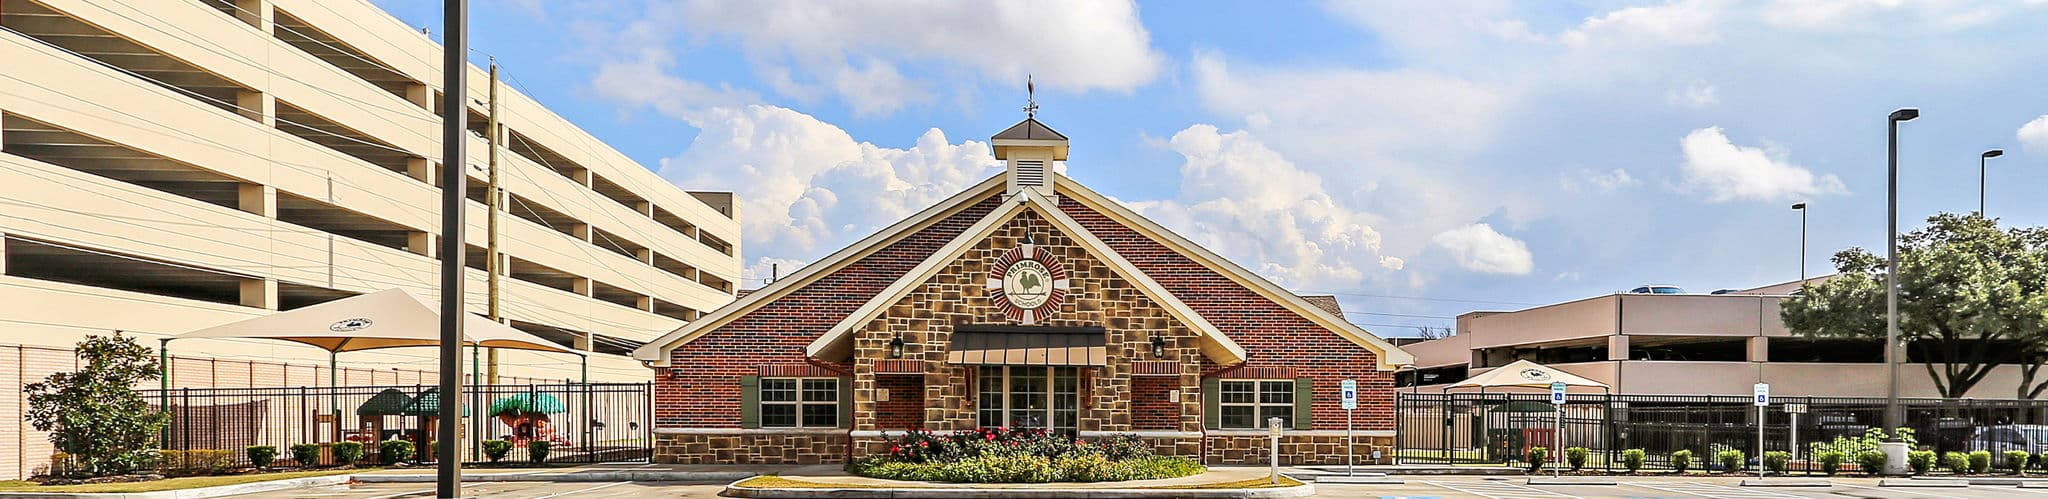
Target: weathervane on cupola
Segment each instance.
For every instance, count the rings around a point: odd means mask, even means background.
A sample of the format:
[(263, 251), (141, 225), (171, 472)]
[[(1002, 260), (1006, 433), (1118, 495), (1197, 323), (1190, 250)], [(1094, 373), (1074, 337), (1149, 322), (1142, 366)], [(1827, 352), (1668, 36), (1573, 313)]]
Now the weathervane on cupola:
[(1027, 75), (1027, 104), (1024, 108), (1027, 118), (992, 137), (991, 144), (996, 159), (1005, 161), (1008, 184), (1007, 194), (1013, 195), (1026, 190), (1050, 199), (1054, 194), (1055, 175), (1051, 168), (1052, 162), (1068, 160), (1069, 139), (1036, 120), (1035, 84), (1031, 75)]

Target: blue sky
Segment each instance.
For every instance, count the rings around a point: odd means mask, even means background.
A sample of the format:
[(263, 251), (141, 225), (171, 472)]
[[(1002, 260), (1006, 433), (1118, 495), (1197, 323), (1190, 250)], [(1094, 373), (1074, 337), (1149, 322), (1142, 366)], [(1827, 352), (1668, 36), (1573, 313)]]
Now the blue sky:
[[(1925, 117), (1902, 126), (1901, 217), (1908, 229), (1934, 212), (1975, 210), (1978, 152), (1998, 146), (2009, 153), (1992, 161), (1988, 211), (2010, 224), (2048, 224), (2048, 125), (2047, 2), (1872, 0), (1585, 2), (747, 2), (634, 0), (472, 1), (473, 60), (497, 56), (511, 84), (688, 190), (736, 190), (746, 201), (744, 255), (756, 280), (772, 261), (786, 269), (810, 261), (993, 173), (985, 138), (1021, 118), (1024, 74), (1036, 74), (1041, 119), (1075, 140), (1067, 174), (1299, 292), (1341, 292), (1351, 319), (1387, 336), (1412, 335), (1411, 325), (1448, 325), (1456, 313), (1575, 299), (1654, 282), (1703, 291), (1790, 281), (1799, 273), (1797, 201), (1811, 202), (1809, 269), (1822, 274), (1833, 250), (1884, 242), (1884, 116), (1896, 107), (1918, 106)], [(376, 0), (408, 25), (440, 27), (438, 1)]]

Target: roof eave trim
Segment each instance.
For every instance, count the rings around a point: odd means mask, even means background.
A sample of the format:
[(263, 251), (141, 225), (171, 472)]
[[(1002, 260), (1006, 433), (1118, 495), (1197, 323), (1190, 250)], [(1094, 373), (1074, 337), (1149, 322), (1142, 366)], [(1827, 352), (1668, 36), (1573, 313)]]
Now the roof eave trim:
[(1077, 201), (1120, 221), (1197, 261), (1211, 266), (1225, 275), (1283, 306), (1362, 346), (1378, 352), (1378, 369), (1391, 371), (1414, 363), (1414, 357), (1398, 347), (1346, 320), (1310, 303), (1231, 261), (1221, 257), (1146, 218), (1131, 211), (1119, 203), (1092, 191), (1060, 174), (1054, 174), (1058, 176), (1057, 188)]
[[(819, 357), (838, 351), (831, 347), (852, 331), (881, 314), (883, 310), (963, 253), (974, 243), (991, 233), (1004, 222), (1025, 208), (1025, 203), (1005, 200), (1002, 207), (993, 210), (979, 221), (895, 281), (852, 313), (833, 326), (806, 347), (806, 356)], [(1019, 192), (1020, 198), (1029, 197), (1028, 192)]]
[(727, 323), (839, 269), (973, 205), (978, 201), (1001, 190), (1006, 180), (1005, 175), (995, 175), (968, 189), (906, 218), (800, 269), (789, 275), (711, 312), (634, 350), (632, 358), (650, 363), (650, 367), (668, 367), (673, 350)]

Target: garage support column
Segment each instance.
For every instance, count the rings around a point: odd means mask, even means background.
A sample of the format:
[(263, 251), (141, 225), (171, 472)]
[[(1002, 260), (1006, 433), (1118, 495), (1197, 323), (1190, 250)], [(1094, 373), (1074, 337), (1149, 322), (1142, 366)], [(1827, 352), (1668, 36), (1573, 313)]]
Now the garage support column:
[(581, 223), (575, 223), (570, 226), (571, 231), (573, 236), (587, 243), (593, 242), (593, 233), (592, 228), (589, 224)]
[(646, 312), (654, 312), (654, 298), (650, 296), (640, 296), (636, 298), (636, 308)]
[(573, 279), (572, 292), (579, 295), (587, 297), (593, 296), (594, 291), (593, 280), (586, 277), (577, 277)]
[(5, 242), (7, 238), (5, 233), (0, 233), (0, 275), (5, 275), (7, 269), (6, 246)]
[(405, 99), (424, 110), (432, 112), (437, 108), (434, 105), (435, 91), (430, 87), (423, 84), (407, 84), (405, 88)]
[(278, 282), (273, 279), (246, 279), (240, 282), (239, 299), (241, 305), (269, 310), (277, 310), (279, 301)]
[(1629, 360), (1630, 348), (1630, 341), (1628, 335), (1615, 335), (1608, 337), (1608, 349), (1607, 360), (1614, 361), (1622, 361)]
[(254, 27), (267, 34), (275, 34), (274, 16), (271, 3), (267, 0), (233, 0), (237, 19)]
[(236, 99), (237, 112), (242, 116), (258, 122), (267, 127), (274, 127), (276, 123), (276, 100), (271, 94), (257, 91), (245, 91), (237, 90)]
[(652, 250), (643, 248), (641, 249), (635, 250), (635, 258), (647, 265), (653, 265), (654, 261), (654, 254)]
[(272, 186), (256, 184), (238, 184), (238, 209), (254, 214), (273, 219), (277, 217), (278, 198), (276, 188)]
[(592, 351), (593, 347), (593, 337), (594, 333), (590, 333), (586, 332), (579, 335), (574, 338), (574, 349), (581, 351)]
[(1768, 337), (1758, 336), (1749, 338), (1747, 344), (1747, 360), (1756, 363), (1768, 362)]
[(407, 248), (410, 252), (431, 258), (435, 257), (435, 240), (436, 238), (433, 234), (422, 231), (414, 231), (407, 234)]
[(433, 163), (424, 158), (411, 157), (406, 159), (406, 174), (410, 177), (433, 185), (436, 181), (434, 174)]

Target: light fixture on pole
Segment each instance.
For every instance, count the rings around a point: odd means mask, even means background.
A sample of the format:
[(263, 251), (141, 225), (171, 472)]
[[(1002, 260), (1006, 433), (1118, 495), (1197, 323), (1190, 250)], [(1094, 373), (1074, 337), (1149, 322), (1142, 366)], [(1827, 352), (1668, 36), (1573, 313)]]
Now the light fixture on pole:
[(1988, 218), (1988, 213), (1985, 208), (1986, 174), (1986, 163), (1989, 158), (2002, 156), (2004, 152), (2002, 149), (1990, 149), (1980, 154), (1980, 206), (1978, 212), (1978, 216)]
[(1800, 273), (1799, 285), (1802, 290), (1806, 287), (1807, 275), (1807, 210), (1808, 204), (1804, 202), (1792, 204), (1791, 208), (1799, 212), (1801, 221), (1800, 230), (1800, 238), (1799, 263)]
[(1898, 400), (1898, 291), (1897, 277), (1898, 225), (1897, 221), (1898, 189), (1898, 123), (1919, 118), (1918, 108), (1902, 108), (1892, 112), (1888, 118), (1888, 172), (1886, 280), (1886, 333), (1884, 347), (1884, 359), (1887, 365), (1887, 395), (1883, 423), (1886, 432), (1901, 427)]

